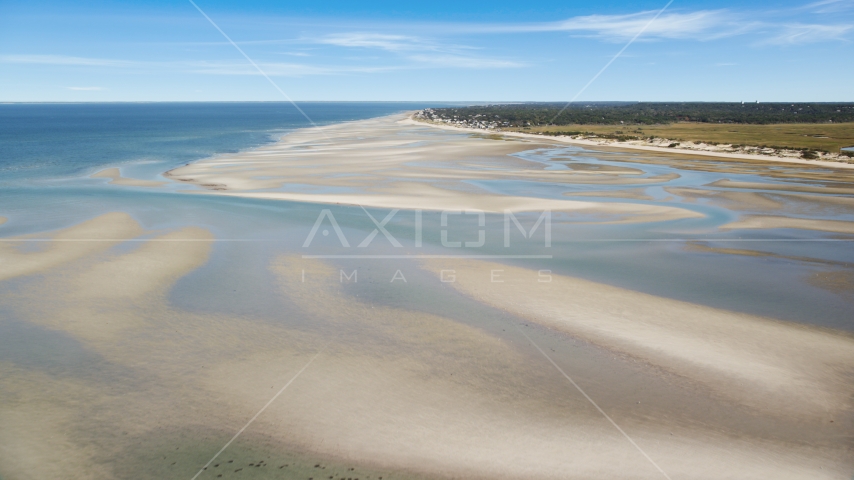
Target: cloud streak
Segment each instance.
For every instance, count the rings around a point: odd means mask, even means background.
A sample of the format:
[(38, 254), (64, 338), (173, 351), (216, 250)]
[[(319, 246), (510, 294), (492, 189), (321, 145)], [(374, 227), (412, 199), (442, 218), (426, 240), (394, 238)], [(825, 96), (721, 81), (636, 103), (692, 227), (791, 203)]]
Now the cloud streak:
[(140, 65), (142, 63), (134, 61), (94, 58), (58, 55), (0, 55), (0, 62), (5, 63), (54, 65), (75, 66), (104, 67), (113, 67), (126, 68)]
[[(366, 74), (402, 70), (420, 69), (433, 67), (470, 69), (475, 68), (514, 68), (524, 66), (524, 64), (512, 61), (436, 54), (415, 54), (404, 57), (407, 63), (390, 65), (318, 65), (284, 62), (257, 62), (264, 72), (271, 76), (288, 77), (298, 77), (322, 75), (341, 75)], [(199, 61), (185, 61), (163, 62), (137, 61), (54, 55), (0, 55), (0, 63), (15, 64), (33, 64), (72, 67), (79, 67), (120, 69), (128, 73), (158, 73), (165, 70), (208, 75), (261, 75), (252, 66), (240, 61), (219, 62)], [(101, 87), (65, 87), (71, 90), (97, 90)]]
[(850, 0), (823, 0), (808, 4), (804, 8), (814, 13), (821, 14), (836, 13), (854, 10), (854, 3)]
[(425, 68), (429, 67), (475, 69), (516, 68), (526, 66), (523, 62), (472, 55), (473, 47), (455, 44), (445, 44), (431, 40), (409, 35), (397, 35), (368, 32), (348, 32), (329, 35), (313, 39), (304, 39), (308, 42), (345, 48), (376, 49), (395, 54), (415, 68)]
[(760, 44), (775, 45), (794, 45), (834, 41), (843, 41), (847, 40), (848, 34), (854, 31), (854, 27), (850, 25), (831, 25), (809, 24), (790, 24), (784, 26), (773, 36), (760, 42)]
[(432, 51), (442, 50), (448, 48), (437, 44), (429, 42), (419, 38), (410, 36), (376, 33), (350, 32), (348, 33), (337, 33), (314, 39), (305, 39), (309, 42), (321, 44), (352, 48), (374, 48), (392, 52), (421, 51), (427, 50)]
[[(652, 10), (618, 15), (584, 15), (551, 22), (487, 24), (482, 23), (446, 24), (375, 25), (372, 32), (359, 31), (336, 33), (310, 38), (300, 38), (300, 42), (347, 48), (373, 49), (402, 55), (413, 52), (435, 52), (464, 57), (476, 48), (464, 45), (447, 43), (414, 35), (410, 32), (430, 32), (430, 37), (443, 37), (503, 34), (567, 33), (577, 37), (585, 37), (613, 43), (621, 43), (630, 39), (647, 24), (657, 11)], [(801, 23), (791, 20), (808, 10), (812, 13), (837, 12), (854, 9), (854, 2), (847, 0), (823, 0), (794, 9), (757, 12), (735, 11), (726, 9), (666, 12), (648, 27), (639, 41), (689, 40), (708, 41), (749, 34), (754, 36), (753, 45), (786, 45), (847, 40), (852, 30), (848, 22), (841, 22), (837, 15), (833, 17), (833, 23)], [(405, 28), (408, 34), (396, 33)], [(500, 60), (492, 60), (493, 64), (500, 65)], [(485, 65), (491, 62), (487, 59), (483, 59)], [(277, 40), (285, 43), (293, 40)], [(348, 27), (340, 24), (339, 29)]]
[[(579, 16), (556, 22), (507, 25), (491, 25), (473, 29), (485, 33), (567, 32), (583, 34), (609, 41), (621, 42), (631, 38), (651, 21), (658, 11), (644, 11), (625, 15), (597, 15)], [(741, 31), (743, 27), (734, 22), (730, 13), (724, 10), (705, 10), (688, 13), (664, 13), (644, 31), (644, 39), (708, 39), (731, 35)]]
[[(854, 28), (848, 23), (827, 24), (815, 23), (810, 24), (769, 20), (758, 20), (762, 15), (735, 12), (721, 9), (690, 12), (674, 12), (663, 14), (647, 28), (641, 41), (660, 40), (686, 40), (709, 41), (738, 35), (753, 34), (762, 37), (756, 44), (761, 45), (790, 45), (834, 41), (845, 41)], [(647, 24), (657, 11), (645, 11), (623, 15), (597, 15), (579, 16), (556, 22), (494, 25), (473, 25), (461, 27), (461, 31), (492, 34), (511, 33), (564, 32), (609, 42), (622, 42), (631, 38)], [(854, 8), (854, 2), (839, 0), (824, 0), (803, 7), (816, 13), (839, 12)]]

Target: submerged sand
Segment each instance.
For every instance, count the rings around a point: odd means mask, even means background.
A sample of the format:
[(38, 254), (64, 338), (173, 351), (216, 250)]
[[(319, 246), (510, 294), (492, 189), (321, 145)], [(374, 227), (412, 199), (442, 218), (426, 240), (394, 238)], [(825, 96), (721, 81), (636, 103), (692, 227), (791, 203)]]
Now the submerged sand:
[[(847, 444), (838, 440), (851, 423), (851, 367), (854, 363), (854, 340), (850, 336), (676, 301), (531, 269), (480, 261), (424, 261), (422, 268), (436, 276), (434, 281), (490, 313), (479, 327), (452, 317), (369, 302), (340, 282), (339, 265), (282, 254), (267, 265), (284, 300), (309, 323), (272, 322), (228, 314), (196, 313), (173, 306), (168, 297), (175, 284), (211, 259), (213, 235), (195, 226), (151, 233), (117, 212), (56, 233), (46, 249), (64, 260), (28, 260), (3, 252), (17, 267), (15, 278), (31, 277), (27, 292), (4, 299), (5, 306), (36, 327), (68, 334), (103, 363), (92, 373), (57, 376), (0, 362), (0, 473), (6, 478), (189, 478), (309, 360), (316, 359), (202, 478), (214, 478), (216, 472), (266, 477), (268, 464), (290, 476), (346, 475), (357, 469), (374, 477), (561, 478), (662, 478), (657, 465), (672, 478), (842, 478), (852, 467)], [(57, 250), (84, 234), (121, 241), (156, 235), (131, 249)], [(591, 398), (586, 398), (518, 332), (522, 328)], [(627, 433), (634, 445), (601, 414), (590, 399)], [(439, 283), (446, 269), (454, 270), (454, 283)]]
[(166, 182), (131, 178), (122, 176), (120, 169), (115, 167), (102, 170), (90, 176), (92, 178), (108, 178), (112, 180), (108, 184), (126, 186), (156, 187), (164, 185)]
[(754, 216), (745, 216), (737, 221), (726, 224), (719, 228), (724, 229), (798, 229), (831, 232), (849, 234), (854, 234), (854, 222), (846, 221), (815, 219), (774, 216), (752, 215)]
[(444, 268), (454, 268), (456, 281), (451, 286), (482, 301), (558, 330), (580, 337), (703, 384), (720, 395), (732, 396), (738, 403), (765, 410), (771, 415), (800, 416), (825, 416), (829, 410), (842, 411), (851, 408), (849, 377), (854, 360), (854, 339), (804, 327), (653, 296), (550, 273), (544, 278), (538, 272), (504, 265), (475, 261), (445, 263), (434, 261), (426, 266), (438, 275)]
[(43, 239), (49, 241), (37, 243), (43, 248), (32, 252), (20, 251), (21, 247), (31, 242), (33, 238), (42, 236), (7, 237), (0, 245), (0, 256), (3, 260), (3, 267), (0, 271), (0, 281), (24, 275), (31, 275), (72, 261), (94, 253), (104, 251), (115, 245), (140, 234), (141, 230), (139, 226), (129, 215), (122, 213), (111, 213), (54, 233), (49, 233)]

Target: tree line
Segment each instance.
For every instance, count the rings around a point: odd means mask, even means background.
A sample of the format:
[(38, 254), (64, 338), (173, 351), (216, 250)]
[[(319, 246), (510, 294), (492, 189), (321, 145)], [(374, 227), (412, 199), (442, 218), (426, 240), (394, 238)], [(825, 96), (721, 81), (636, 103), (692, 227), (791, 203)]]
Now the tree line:
[(475, 105), (463, 107), (430, 109), (427, 117), (439, 120), (474, 122), (494, 122), (500, 126), (515, 127), (580, 124), (593, 125), (637, 124), (641, 125), (664, 124), (680, 122), (751, 124), (809, 123), (833, 123), (854, 122), (854, 103), (728, 103), (682, 102), (590, 102), (570, 104), (560, 103), (534, 103)]

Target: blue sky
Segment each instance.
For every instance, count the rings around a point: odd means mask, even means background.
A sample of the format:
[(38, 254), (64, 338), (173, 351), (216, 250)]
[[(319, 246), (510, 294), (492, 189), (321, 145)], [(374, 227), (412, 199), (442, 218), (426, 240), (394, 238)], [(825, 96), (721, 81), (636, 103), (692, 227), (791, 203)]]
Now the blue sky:
[[(770, 101), (854, 101), (854, 0), (785, 1), (781, 2), (675, 0), (653, 23), (649, 22), (668, 1), (458, 1), (402, 2), (396, 1), (298, 2), (195, 0), (198, 4), (286, 94), (296, 100), (556, 101), (572, 99), (641, 29), (643, 33), (580, 95), (577, 100)], [(74, 2), (0, 2), (0, 101), (276, 101), (284, 98), (187, 0), (135, 2), (82, 1)]]

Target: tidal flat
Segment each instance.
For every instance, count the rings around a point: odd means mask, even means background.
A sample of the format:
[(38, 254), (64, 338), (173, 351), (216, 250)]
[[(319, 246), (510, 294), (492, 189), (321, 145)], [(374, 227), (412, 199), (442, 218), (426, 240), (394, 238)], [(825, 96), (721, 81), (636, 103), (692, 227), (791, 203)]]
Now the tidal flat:
[(408, 122), (406, 113), (291, 130), (276, 141), (155, 171), (132, 164), (98, 166), (59, 182), (9, 186), (0, 213), (0, 478), (311, 478), (666, 478), (842, 479), (854, 472), (854, 321), (854, 248), (854, 169), (598, 149), (542, 140), (479, 136)]

